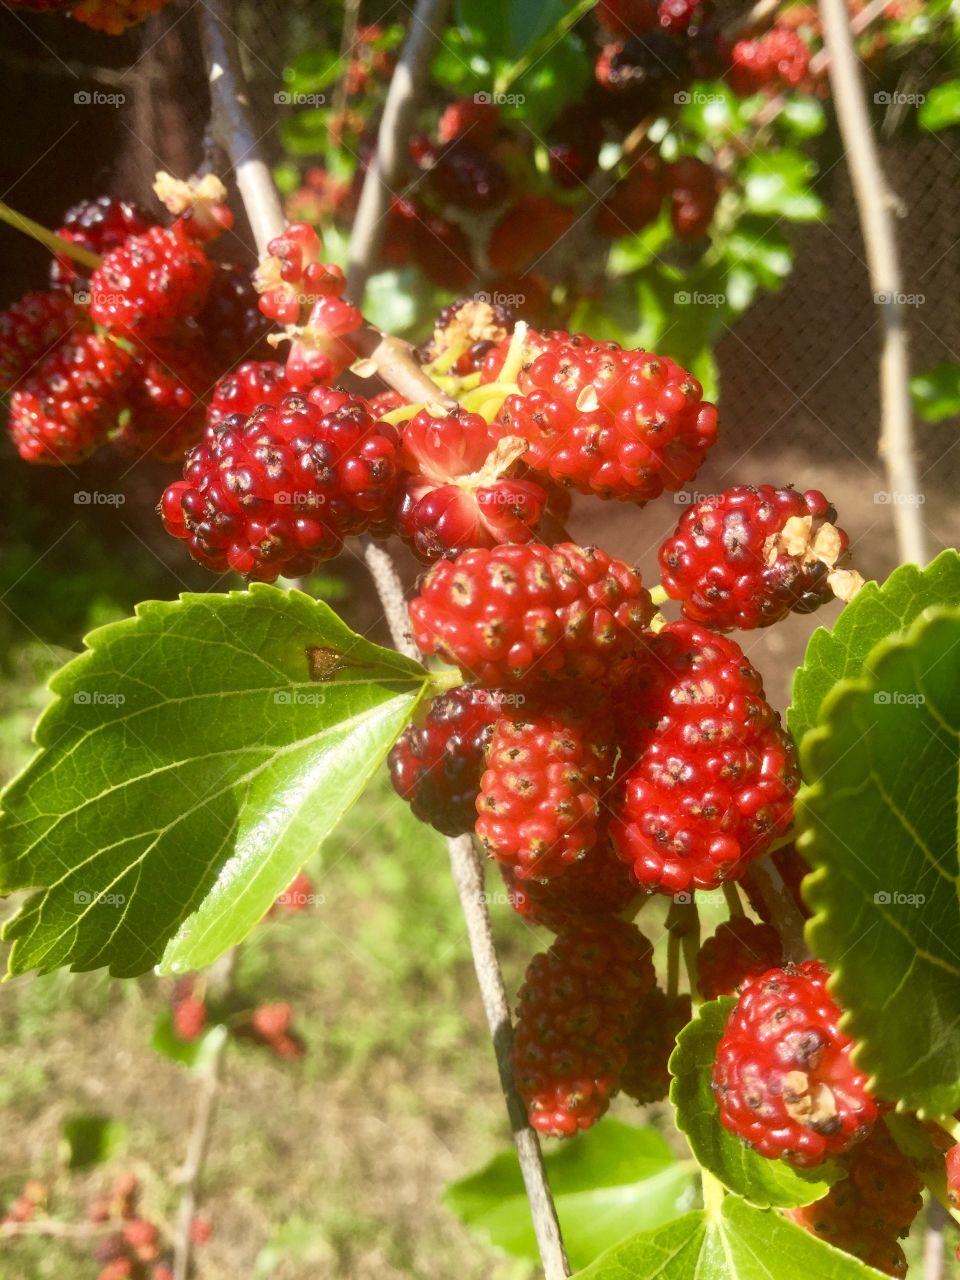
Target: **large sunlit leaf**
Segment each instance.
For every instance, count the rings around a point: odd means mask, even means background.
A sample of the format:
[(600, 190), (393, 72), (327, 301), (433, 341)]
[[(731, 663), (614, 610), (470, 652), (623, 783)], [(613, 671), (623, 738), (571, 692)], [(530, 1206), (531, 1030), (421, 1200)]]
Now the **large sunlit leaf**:
[[(546, 1155), (546, 1164), (568, 1255), (573, 1266), (584, 1266), (604, 1250), (637, 1230), (660, 1225), (690, 1206), (695, 1172), (692, 1162), (677, 1160), (662, 1136), (650, 1128), (636, 1128), (608, 1118), (593, 1129)], [(515, 1151), (511, 1150), (495, 1156), (481, 1171), (451, 1184), (444, 1195), (449, 1206), (480, 1238), (509, 1254), (537, 1263), (539, 1257), (526, 1194)]]
[(261, 585), (227, 595), (185, 595), (177, 602), (146, 602), (131, 619), (102, 628), (88, 637), (88, 650), (53, 677), (54, 700), (36, 728), (39, 754), (3, 794), (0, 821), (0, 892), (37, 888), (8, 925), (12, 972), (107, 966), (118, 976), (133, 975), (161, 962), (172, 972), (203, 967), (247, 934), (356, 798), (408, 718), (428, 679), (421, 667), (352, 633), (325, 604), (298, 593)]
[(960, 1108), (960, 910), (958, 906), (957, 797), (960, 756), (960, 608), (927, 608), (907, 631), (881, 641), (865, 658), (862, 676), (843, 680), (829, 693), (821, 709), (819, 725), (802, 741), (801, 760), (806, 783), (798, 803), (799, 848), (816, 870), (804, 883), (804, 896), (815, 914), (807, 929), (812, 948), (834, 972), (831, 988), (847, 1015), (842, 1026), (859, 1043), (854, 1058), (882, 1097), (939, 1115)]
[(642, 1233), (602, 1255), (590, 1267), (576, 1274), (583, 1280), (800, 1280), (876, 1280), (880, 1273), (818, 1239), (773, 1211), (756, 1209), (735, 1196), (727, 1196), (717, 1213), (695, 1212), (654, 1231)]
[(817, 628), (809, 641), (803, 663), (794, 674), (792, 705), (788, 712), (788, 725), (798, 743), (816, 723), (824, 698), (840, 679), (862, 674), (871, 651), (879, 641), (904, 629), (928, 606), (960, 602), (960, 555), (949, 548), (922, 570), (915, 565), (900, 566), (884, 583), (868, 582), (843, 610), (831, 629)]

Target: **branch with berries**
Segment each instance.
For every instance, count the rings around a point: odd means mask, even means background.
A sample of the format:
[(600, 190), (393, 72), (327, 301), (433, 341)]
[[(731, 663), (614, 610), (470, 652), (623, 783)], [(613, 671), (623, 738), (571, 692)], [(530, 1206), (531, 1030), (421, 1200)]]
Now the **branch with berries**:
[[(956, 809), (960, 557), (899, 569), (886, 584), (864, 584), (828, 497), (781, 484), (739, 485), (691, 500), (658, 552), (659, 584), (622, 559), (565, 532), (571, 501), (646, 506), (691, 486), (716, 445), (721, 414), (687, 360), (528, 317), (486, 290), (445, 303), (418, 351), (374, 325), (309, 219), (280, 224), (280, 205), (255, 147), (221, 10), (205, 15), (217, 138), (232, 161), (260, 258), (252, 279), (215, 261), (213, 245), (233, 219), (217, 177), (181, 182), (157, 175), (165, 222), (120, 201), (88, 201), (50, 233), (9, 210), (4, 214), (52, 249), (51, 290), (29, 296), (0, 319), (0, 375), (11, 392), (10, 433), (26, 461), (75, 466), (102, 445), (182, 462), (159, 502), (163, 527), (201, 567), (244, 578), (244, 590), (142, 604), (136, 617), (92, 634), (87, 652), (61, 673), (37, 737), (41, 752), (5, 795), (0, 889), (32, 891), (8, 927), (14, 969), (109, 965), (116, 973), (198, 970), (239, 943), (382, 765), (418, 819), (446, 835), (544, 1271), (549, 1280), (570, 1273), (538, 1137), (568, 1141), (595, 1128), (619, 1094), (645, 1106), (669, 1101), (701, 1172), (704, 1206), (636, 1239), (643, 1263), (611, 1259), (628, 1276), (654, 1256), (695, 1259), (755, 1255), (769, 1241), (804, 1275), (904, 1274), (902, 1245), (926, 1188), (953, 1208), (958, 1192)], [(564, 305), (559, 246), (578, 214), (540, 188), (513, 199), (504, 162), (512, 129), (494, 103), (458, 97), (423, 135), (406, 128), (434, 32), (414, 30), (380, 119), (378, 157), (362, 181), (352, 280), (367, 279), (383, 217), (385, 254), (414, 252), (450, 281), (454, 261), (472, 283), (546, 276), (545, 305)], [(704, 64), (747, 92), (807, 82), (811, 41), (785, 20), (722, 51), (705, 7), (680, 0), (609, 0), (597, 6), (602, 45), (594, 69), (608, 112), (599, 133), (580, 115), (540, 167), (553, 184), (597, 173), (604, 140), (614, 145), (594, 222), (640, 232), (665, 215), (678, 241), (702, 242), (722, 202), (712, 166), (698, 154), (654, 152), (648, 120), (664, 106), (670, 65), (684, 87)], [(395, 650), (355, 635), (325, 604), (277, 582), (308, 576), (356, 541), (375, 581)], [(743, 647), (758, 631), (842, 603), (836, 623), (813, 634), (785, 725)], [(548, 941), (527, 966), (513, 1026), (484, 887), (488, 868), (502, 880), (506, 905)], [(233, 1028), (284, 1055), (299, 1052), (288, 1005), (267, 1005)], [(176, 1268), (187, 1275), (192, 1199), (212, 1116), (213, 1078), (199, 1111)], [(203, 1034), (208, 1005), (190, 978), (176, 993), (173, 1028), (188, 1043)], [(443, 211), (481, 201), (484, 275), (470, 269), (474, 247)], [(424, 570), (408, 602), (387, 539), (399, 541)], [(409, 162), (430, 194), (421, 206), (383, 184)], [(117, 884), (130, 892), (121, 932), (100, 903)], [(377, 70), (388, 55), (369, 30), (360, 42)], [(882, 1032), (892, 1010), (911, 1027), (896, 1043)], [(904, 776), (901, 751), (915, 755), (923, 788)], [(91, 797), (76, 805), (77, 778), (90, 779)], [(213, 836), (205, 812), (229, 813)]]

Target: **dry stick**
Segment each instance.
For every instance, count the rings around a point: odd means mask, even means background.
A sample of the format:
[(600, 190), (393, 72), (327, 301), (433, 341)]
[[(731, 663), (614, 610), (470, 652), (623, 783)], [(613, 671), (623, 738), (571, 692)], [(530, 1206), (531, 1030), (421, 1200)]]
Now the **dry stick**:
[(936, 1199), (931, 1197), (925, 1213), (925, 1231), (923, 1257), (923, 1280), (943, 1280), (945, 1257), (944, 1227), (950, 1221), (949, 1216)]
[[(412, 346), (401, 339), (383, 333), (369, 325), (365, 325), (356, 339), (357, 347), (361, 350), (384, 381), (411, 403), (436, 403), (449, 407), (455, 406), (457, 401), (437, 386), (414, 359)], [(354, 365), (354, 372), (363, 373), (364, 359)]]
[(880, 455), (885, 465), (901, 561), (926, 562), (925, 538), (918, 505), (920, 485), (913, 449), (908, 346), (902, 279), (893, 218), (893, 197), (887, 185), (871, 127), (845, 0), (818, 0), (833, 97), (860, 220), (874, 299), (881, 308), (883, 339), (880, 362), (881, 415)]
[(772, 923), (781, 937), (785, 960), (798, 963), (809, 958), (804, 936), (804, 919), (783, 879), (771, 858), (767, 856), (758, 860), (747, 873), (751, 885), (761, 897), (768, 911)]
[[(560, 1280), (570, 1274), (537, 1134), (528, 1124), (525, 1109), (517, 1093), (512, 1066), (512, 1027), (509, 1004), (499, 963), (486, 899), (483, 862), (470, 836), (447, 840), (452, 871), (468, 931), (476, 974), (493, 1041), (501, 1086), (529, 1202), (545, 1280)], [(402, 583), (388, 553), (368, 541), (363, 552), (381, 601), (395, 647), (407, 656), (418, 660), (421, 656), (408, 630), (407, 612)]]
[[(339, 54), (339, 60), (342, 65), (348, 58), (355, 43), (360, 11), (360, 0), (345, 0), (343, 21)], [(347, 78), (341, 65), (340, 75), (335, 88), (331, 108), (331, 116), (333, 120), (339, 120), (343, 114), (347, 98)]]
[(385, 232), (386, 215), (405, 162), (417, 104), (429, 75), (430, 59), (436, 35), (445, 22), (450, 0), (417, 0), (403, 50), (389, 86), (379, 127), (376, 154), (368, 168), (352, 230), (348, 253), (347, 279), (349, 296), (359, 305), (362, 299), (367, 278), (378, 260)]
[[(493, 1038), (497, 1063), (546, 1280), (561, 1280), (570, 1274), (537, 1135), (527, 1123), (525, 1111), (516, 1092), (511, 1063), (511, 1026), (509, 1006), (496, 952), (484, 889), (483, 866), (469, 838), (448, 841), (452, 871), (463, 909), (483, 1003)], [(361, 346), (385, 382), (411, 401), (453, 403), (416, 364), (410, 345), (365, 325), (361, 338)], [(246, 148), (251, 156), (257, 153), (238, 88), (240, 71), (230, 48), (223, 48), (223, 21), (219, 11), (213, 18), (204, 13), (204, 24), (217, 27), (221, 73), (217, 78), (218, 91), (213, 99), (214, 128), (219, 141), (236, 164), (235, 147)], [(363, 551), (398, 651), (413, 657), (420, 657), (408, 630), (403, 588), (388, 552), (368, 541)], [(283, 220), (268, 171), (262, 165), (240, 191), (252, 226), (263, 226), (266, 241), (282, 230)], [(228, 121), (218, 121), (217, 116), (229, 110)], [(208, 52), (214, 43), (205, 37)]]
[(89, 1240), (116, 1231), (117, 1225), (114, 1220), (100, 1223), (86, 1222), (73, 1223), (51, 1218), (41, 1218), (20, 1222), (11, 1221), (0, 1223), (0, 1239), (15, 1238), (25, 1236), (38, 1236), (55, 1239), (72, 1240)]
[[(173, 1264), (174, 1280), (189, 1280), (193, 1250), (192, 1228), (199, 1197), (199, 1189), (209, 1144), (218, 1095), (222, 1081), (229, 1034), (223, 1034), (202, 1071), (196, 1095), (194, 1118), (189, 1137), (186, 1156), (178, 1178), (182, 1188), (177, 1215)], [(207, 994), (214, 993), (221, 999), (231, 989), (238, 948), (231, 948), (209, 970), (207, 978)]]
[(722, 33), (725, 41), (735, 41), (741, 36), (760, 27), (770, 25), (778, 11), (782, 6), (783, 0), (756, 0), (749, 10), (736, 16), (727, 24), (723, 28)]
[(267, 243), (284, 228), (283, 210), (267, 165), (260, 155), (257, 138), (251, 126), (245, 83), (239, 63), (235, 37), (227, 22), (224, 0), (206, 0), (201, 6), (201, 33), (211, 92), (211, 128), (213, 136), (226, 153), (234, 168), (236, 181), (252, 230), (259, 255), (265, 254)]
[[(850, 29), (854, 36), (860, 35), (875, 21), (882, 17), (889, 4), (889, 0), (872, 0), (864, 8), (850, 18)], [(816, 76), (828, 68), (830, 59), (827, 48), (821, 48), (810, 60), (809, 71), (811, 75)]]
[[(234, 165), (238, 187), (261, 257), (266, 253), (268, 242), (283, 232), (286, 222), (268, 167), (261, 158), (259, 144), (249, 120), (248, 101), (233, 35), (225, 20), (223, 0), (211, 0), (202, 6), (202, 30), (211, 88), (211, 133)], [(399, 339), (385, 336), (366, 324), (357, 341), (358, 346), (391, 386), (412, 402), (432, 400), (447, 404), (454, 403), (423, 373), (412, 357), (412, 347)]]

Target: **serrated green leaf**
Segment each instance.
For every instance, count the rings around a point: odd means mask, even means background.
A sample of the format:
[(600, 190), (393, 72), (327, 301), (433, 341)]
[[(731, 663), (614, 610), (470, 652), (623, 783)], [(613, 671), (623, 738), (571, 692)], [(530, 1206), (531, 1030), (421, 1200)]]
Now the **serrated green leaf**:
[(757, 1209), (735, 1196), (727, 1196), (716, 1215), (695, 1211), (657, 1230), (640, 1234), (603, 1255), (578, 1275), (579, 1280), (799, 1280), (876, 1280), (880, 1273), (827, 1244), (771, 1210)]
[(843, 1027), (858, 1043), (855, 1059), (881, 1097), (938, 1114), (960, 1108), (960, 910), (958, 906), (957, 809), (960, 721), (960, 608), (928, 608), (907, 631), (881, 641), (866, 657), (863, 676), (840, 681), (823, 701), (819, 726), (803, 739), (801, 758), (806, 783), (797, 802), (798, 846), (816, 871), (804, 883), (804, 895), (815, 915), (806, 928), (812, 948), (834, 972), (832, 990), (846, 1014)]
[(702, 1212), (692, 1212), (657, 1229), (639, 1234), (603, 1254), (584, 1270), (574, 1274), (583, 1280), (672, 1280), (687, 1276), (705, 1280), (710, 1273), (699, 1270), (710, 1232), (706, 1215)]
[(105, 1162), (121, 1152), (126, 1144), (128, 1132), (125, 1124), (115, 1119), (91, 1113), (76, 1113), (66, 1117), (61, 1124), (61, 1145), (64, 1162), (68, 1168), (78, 1170), (90, 1168)]
[(171, 1061), (193, 1070), (203, 1070), (214, 1060), (228, 1034), (228, 1028), (221, 1024), (210, 1025), (196, 1040), (184, 1041), (174, 1031), (172, 1011), (168, 1008), (160, 1011), (155, 1021), (151, 1038), (151, 1045), (154, 1050)]
[(836, 1165), (829, 1162), (812, 1170), (796, 1170), (786, 1163), (765, 1158), (747, 1147), (721, 1124), (711, 1080), (717, 1045), (735, 1001), (728, 996), (701, 1005), (695, 1019), (682, 1030), (670, 1062), (672, 1080), (670, 1097), (676, 1111), (675, 1122), (686, 1138), (698, 1163), (731, 1191), (761, 1208), (772, 1206), (795, 1207), (819, 1200), (842, 1175)]
[[(326, 605), (299, 593), (261, 585), (227, 595), (185, 595), (177, 602), (146, 602), (133, 617), (88, 636), (89, 650), (55, 675), (50, 687), (57, 696), (37, 725), (38, 755), (4, 793), (0, 829), (0, 892), (37, 888), (5, 928), (12, 942), (11, 972), (107, 966), (118, 976), (132, 976), (162, 961), (167, 972), (202, 968), (245, 936), (335, 825), (381, 762), (425, 688), (426, 674), (418, 665), (351, 632)], [(324, 651), (344, 657), (326, 673), (310, 662)]]
[(924, 421), (936, 423), (960, 414), (960, 364), (953, 362), (945, 362), (925, 372), (914, 376), (911, 380), (910, 389), (915, 410)]
[(933, 132), (947, 128), (960, 123), (960, 78), (933, 87), (918, 110), (918, 122), (923, 129)]
[(824, 698), (840, 679), (862, 673), (869, 653), (880, 640), (905, 628), (928, 606), (960, 601), (960, 554), (948, 548), (923, 570), (914, 565), (900, 566), (884, 583), (868, 582), (840, 614), (832, 629), (818, 628), (811, 636), (803, 662), (794, 675), (791, 707), (787, 714), (789, 728), (798, 744), (816, 723)]
[[(657, 1226), (672, 1218), (689, 1205), (693, 1192), (694, 1168), (691, 1161), (678, 1161), (661, 1135), (652, 1129), (639, 1129), (608, 1118), (593, 1129), (546, 1155), (546, 1164), (568, 1255), (573, 1266), (585, 1266), (601, 1252), (638, 1229)], [(515, 1152), (511, 1149), (495, 1156), (481, 1171), (451, 1184), (444, 1193), (447, 1204), (473, 1232), (493, 1246), (509, 1254), (536, 1263), (539, 1259), (526, 1193)]]

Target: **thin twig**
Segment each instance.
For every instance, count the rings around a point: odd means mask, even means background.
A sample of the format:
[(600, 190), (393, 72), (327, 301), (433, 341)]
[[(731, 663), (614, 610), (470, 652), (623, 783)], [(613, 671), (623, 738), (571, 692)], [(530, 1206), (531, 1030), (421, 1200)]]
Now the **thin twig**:
[[(186, 1156), (178, 1176), (181, 1189), (174, 1243), (173, 1271), (175, 1280), (190, 1280), (193, 1249), (192, 1229), (198, 1203), (203, 1170), (207, 1155), (218, 1096), (223, 1077), (226, 1050), (230, 1037), (224, 1034), (215, 1046), (201, 1073), (196, 1096), (194, 1117), (189, 1136)], [(207, 974), (207, 994), (214, 993), (221, 1000), (231, 988), (238, 949), (232, 948), (213, 965)]]
[(10, 226), (42, 244), (55, 255), (65, 256), (81, 264), (89, 270), (96, 270), (100, 265), (102, 260), (99, 254), (64, 239), (44, 226), (0, 201), (0, 221)]
[(375, 585), (394, 646), (401, 654), (416, 661), (420, 661), (421, 655), (413, 639), (409, 624), (402, 581), (396, 572), (391, 555), (381, 546), (367, 538), (364, 542), (364, 558)]
[[(509, 1004), (497, 955), (487, 903), (482, 859), (471, 838), (466, 836), (447, 840), (452, 872), (467, 927), (478, 983), (493, 1041), (500, 1081), (526, 1190), (546, 1280), (560, 1280), (570, 1274), (537, 1134), (529, 1125), (514, 1082), (512, 1064), (512, 1027)], [(412, 658), (421, 656), (409, 632), (403, 588), (390, 555), (372, 543), (366, 543), (365, 554), (396, 648)]]
[[(562, 1280), (570, 1274), (537, 1135), (529, 1125), (513, 1079), (511, 1056), (511, 1024), (508, 1000), (496, 952), (486, 900), (482, 861), (469, 838), (448, 841), (451, 866), (464, 914), (485, 1011), (491, 1029), (500, 1078), (541, 1257), (545, 1280)], [(256, 145), (248, 125), (235, 51), (225, 41), (222, 19), (218, 13), (214, 32), (221, 47), (208, 38), (205, 48), (219, 55), (218, 91), (212, 100), (216, 135), (235, 164), (237, 154), (256, 156)], [(408, 399), (454, 403), (419, 369), (409, 345), (367, 326), (361, 338), (382, 379)], [(378, 591), (395, 646), (409, 656), (420, 657), (409, 630), (403, 588), (389, 554), (369, 541), (364, 548), (365, 558)], [(278, 202), (258, 187), (274, 188), (268, 171), (264, 165), (250, 171), (241, 195), (253, 225), (253, 210), (262, 215), (268, 240), (284, 225)], [(217, 116), (229, 110), (232, 123), (217, 123)], [(247, 149), (238, 153), (232, 149), (239, 146)]]
[(913, 449), (912, 410), (909, 389), (909, 361), (905, 298), (892, 212), (893, 200), (886, 181), (870, 122), (845, 0), (819, 0), (819, 5), (833, 98), (857, 205), (875, 303), (879, 306), (884, 333), (880, 361), (881, 418), (880, 455), (885, 465), (901, 561), (926, 562), (925, 536), (919, 510), (920, 483)]
[[(386, 383), (412, 403), (426, 402), (452, 406), (456, 404), (456, 400), (438, 387), (416, 362), (410, 344), (391, 335), (385, 335), (370, 325), (366, 325), (356, 339), (358, 347), (373, 364), (377, 373)], [(362, 361), (354, 368), (358, 373)]]
[[(268, 242), (283, 232), (285, 217), (268, 168), (262, 158), (248, 115), (248, 104), (235, 46), (235, 38), (224, 20), (222, 0), (212, 0), (202, 7), (204, 45), (209, 67), (212, 101), (211, 132), (234, 164), (238, 188), (261, 256), (265, 253)], [(387, 383), (412, 402), (431, 401), (447, 404), (455, 403), (417, 366), (410, 344), (365, 325), (357, 340), (358, 345)]]
[(13, 1221), (0, 1222), (0, 1239), (34, 1236), (66, 1240), (90, 1240), (117, 1230), (116, 1221), (98, 1222), (67, 1222), (52, 1218), (38, 1218), (21, 1222)]
[[(871, 0), (864, 8), (850, 18), (850, 29), (854, 36), (860, 35), (876, 21), (883, 17), (885, 11), (889, 6), (889, 0)], [(827, 48), (823, 47), (814, 54), (810, 61), (809, 68), (810, 74), (815, 77), (827, 69), (830, 59)]]
[(945, 1257), (944, 1227), (950, 1219), (946, 1212), (935, 1198), (931, 1198), (927, 1206), (925, 1217), (925, 1231), (923, 1257), (923, 1280), (943, 1280)]
[(749, 33), (771, 24), (777, 12), (782, 6), (784, 0), (758, 0), (745, 12), (735, 16), (722, 28), (722, 34), (725, 41), (732, 42)]
[(386, 227), (386, 215), (405, 163), (417, 104), (429, 73), (430, 61), (437, 35), (445, 22), (450, 0), (417, 0), (405, 44), (388, 89), (379, 128), (376, 153), (368, 167), (350, 238), (347, 273), (349, 295), (359, 306), (362, 301), (366, 280), (378, 261)]
[(239, 64), (235, 36), (228, 22), (225, 0), (206, 0), (201, 6), (201, 32), (211, 92), (211, 127), (214, 138), (226, 153), (234, 167), (236, 181), (260, 256), (265, 255), (267, 243), (282, 231), (284, 224), (283, 210), (268, 168), (259, 151), (258, 140), (250, 124), (249, 105)]
[(762, 899), (771, 921), (781, 938), (785, 961), (800, 962), (810, 957), (804, 937), (804, 919), (776, 866), (769, 856), (760, 859), (749, 868), (747, 877), (751, 885)]
[(345, 63), (355, 43), (360, 11), (360, 0), (345, 0), (339, 53), (340, 73), (334, 92), (331, 110), (331, 117), (338, 121), (343, 115), (347, 97), (347, 78), (345, 72), (346, 68), (341, 64)]

